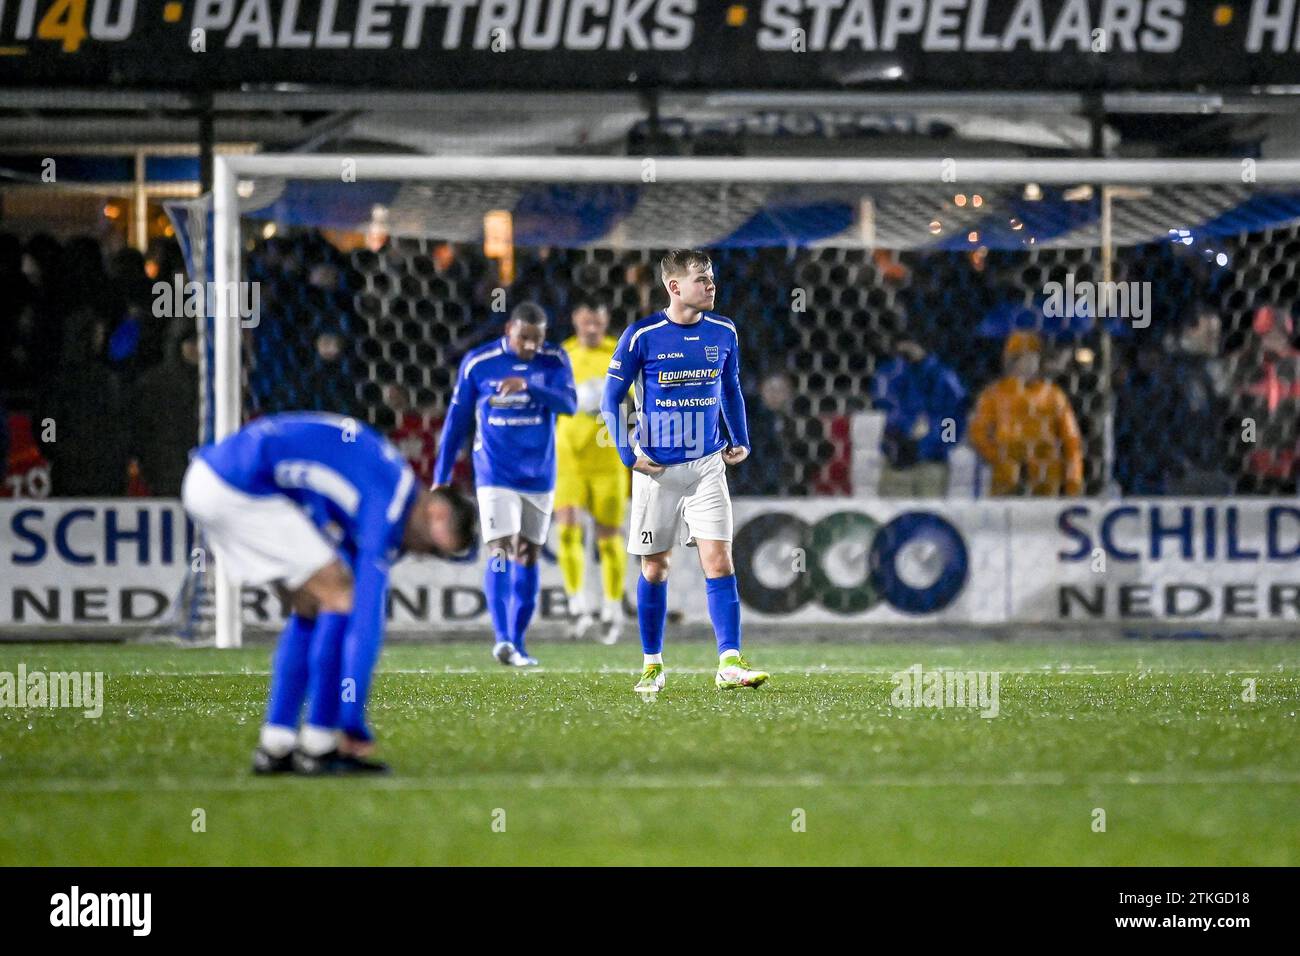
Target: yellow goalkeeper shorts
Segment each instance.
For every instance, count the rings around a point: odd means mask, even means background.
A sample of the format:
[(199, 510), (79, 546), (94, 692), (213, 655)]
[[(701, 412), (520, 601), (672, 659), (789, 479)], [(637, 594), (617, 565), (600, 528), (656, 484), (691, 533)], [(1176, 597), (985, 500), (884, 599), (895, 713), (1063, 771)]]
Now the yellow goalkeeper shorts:
[(610, 527), (621, 527), (625, 519), (629, 492), (628, 471), (620, 465), (617, 470), (607, 469), (586, 470), (572, 467), (565, 468), (562, 461), (558, 471), (555, 492), (554, 508), (577, 507), (589, 512), (597, 524)]

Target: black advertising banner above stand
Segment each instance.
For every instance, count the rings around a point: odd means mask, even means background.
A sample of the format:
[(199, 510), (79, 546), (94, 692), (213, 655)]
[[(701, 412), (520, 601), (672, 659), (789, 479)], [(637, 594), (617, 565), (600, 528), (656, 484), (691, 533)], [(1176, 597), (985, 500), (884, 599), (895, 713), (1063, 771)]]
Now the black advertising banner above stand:
[(402, 90), (601, 90), (644, 87), (731, 89), (1193, 90), (1300, 84), (1300, 5), (1292, 0), (763, 0), (729, 3), (714, 0), (13, 0), (0, 0), (0, 86), (121, 88), (214, 91), (281, 84)]

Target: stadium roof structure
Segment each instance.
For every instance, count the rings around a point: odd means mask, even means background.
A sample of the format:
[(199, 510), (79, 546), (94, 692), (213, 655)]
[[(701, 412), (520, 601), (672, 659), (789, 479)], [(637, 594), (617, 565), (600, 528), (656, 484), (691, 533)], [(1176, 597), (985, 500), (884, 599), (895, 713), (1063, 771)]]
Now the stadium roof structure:
[(274, 151), (362, 150), (430, 154), (571, 153), (616, 154), (638, 149), (660, 155), (755, 155), (783, 150), (796, 140), (799, 152), (905, 155), (941, 151), (940, 144), (1003, 155), (1129, 154), (1134, 155), (1256, 155), (1275, 122), (1287, 122), (1300, 108), (1295, 88), (1263, 89), (1251, 93), (1029, 92), (675, 91), (540, 92), (526, 93), (359, 91), (299, 88), (250, 90), (201, 94), (173, 91), (78, 89), (0, 89), (0, 139), (5, 154), (180, 152), (198, 155), (206, 140), (217, 146)]

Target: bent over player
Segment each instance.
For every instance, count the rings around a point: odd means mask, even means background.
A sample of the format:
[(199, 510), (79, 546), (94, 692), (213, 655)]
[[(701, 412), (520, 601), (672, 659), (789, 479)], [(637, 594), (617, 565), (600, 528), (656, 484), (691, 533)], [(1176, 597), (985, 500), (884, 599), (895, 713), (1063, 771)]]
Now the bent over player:
[[(238, 583), (277, 585), (292, 611), (275, 650), (267, 715), (254, 756), (254, 772), (351, 773), (387, 770), (383, 764), (367, 759), (374, 746), (365, 718), (371, 675), (382, 645), (389, 566), (404, 552), (451, 556), (473, 544), (476, 517), (471, 503), (452, 492), (421, 489), (396, 447), (354, 419), (317, 413), (288, 413), (261, 418), (223, 440), (200, 450), (185, 472), (181, 499), (230, 579)], [(307, 718), (299, 729), (303, 701), (308, 701)]]
[(447, 487), (459, 451), (474, 425), (473, 463), (483, 538), (489, 549), (484, 588), (495, 637), (493, 656), (502, 663), (518, 667), (535, 666), (538, 662), (527, 653), (525, 639), (539, 593), (538, 553), (547, 536), (553, 505), (556, 474), (555, 431), (557, 414), (574, 414), (578, 402), (569, 361), (564, 351), (545, 342), (547, 315), (536, 303), (524, 302), (513, 309), (503, 337), (470, 351), (462, 361), (440, 444), (434, 474), (434, 488)]
[[(741, 655), (740, 602), (731, 551), (733, 520), (725, 470), (748, 457), (749, 445), (744, 403), (740, 388), (738, 342), (735, 326), (729, 319), (711, 312), (716, 292), (712, 264), (703, 252), (676, 249), (663, 258), (660, 271), (671, 302), (666, 309), (631, 325), (622, 336), (609, 367), (601, 410), (624, 464), (633, 470), (628, 551), (642, 557), (636, 602), (644, 656), (644, 671), (635, 691), (656, 694), (665, 684), (662, 649), (671, 548), (679, 540), (698, 549), (720, 659), (714, 683), (720, 688), (759, 687), (770, 675), (752, 668)], [(634, 388), (637, 417), (634, 433), (629, 436), (619, 409), (630, 388)]]

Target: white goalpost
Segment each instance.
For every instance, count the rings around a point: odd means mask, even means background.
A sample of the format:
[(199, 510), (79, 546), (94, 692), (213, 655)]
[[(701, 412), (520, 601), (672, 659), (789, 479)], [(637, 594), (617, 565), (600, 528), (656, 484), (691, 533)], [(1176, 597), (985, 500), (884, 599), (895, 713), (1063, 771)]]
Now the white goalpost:
[[(1072, 159), (901, 159), (745, 158), (438, 157), (265, 154), (257, 155), (218, 155), (214, 160), (212, 262), (217, 289), (237, 289), (241, 280), (241, 194), (248, 195), (245, 180), (301, 180), (340, 183), (422, 181), (470, 184), (492, 182), (628, 185), (651, 191), (659, 184), (790, 184), (796, 186), (923, 186), (959, 189), (964, 186), (1022, 186), (1029, 184), (1096, 187), (1101, 206), (1099, 246), (1104, 280), (1108, 280), (1118, 218), (1111, 210), (1117, 187), (1177, 186), (1282, 187), (1300, 183), (1300, 161), (1162, 160)], [(214, 440), (221, 440), (241, 427), (243, 402), (240, 317), (233, 305), (240, 300), (229, 295), (216, 295), (213, 340)], [(218, 562), (214, 562), (215, 646), (236, 647), (241, 645), (240, 594)]]

